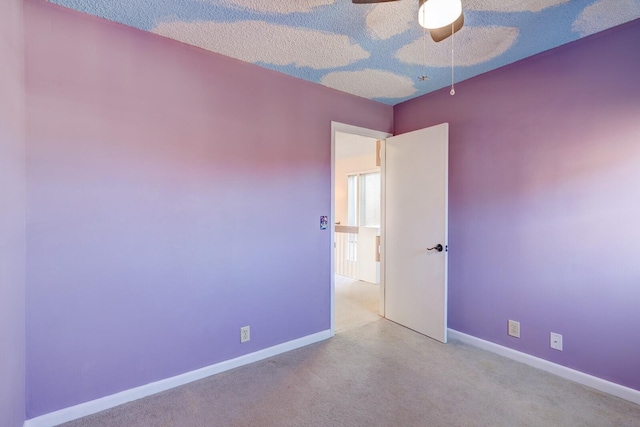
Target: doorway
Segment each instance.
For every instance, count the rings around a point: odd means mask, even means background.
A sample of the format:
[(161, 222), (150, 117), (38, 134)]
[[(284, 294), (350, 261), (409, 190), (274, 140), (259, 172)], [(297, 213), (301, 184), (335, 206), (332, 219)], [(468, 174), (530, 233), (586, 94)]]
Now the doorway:
[(374, 321), (384, 315), (384, 305), (382, 276), (380, 267), (379, 246), (382, 204), (381, 195), (380, 140), (391, 136), (386, 133), (333, 122), (332, 127), (332, 220), (333, 227), (332, 240), (332, 301), (331, 326), (332, 334), (354, 328)]
[[(336, 212), (336, 142), (343, 134), (385, 140), (379, 147), (380, 185), (382, 189), (380, 216), (380, 242), (373, 253), (379, 253), (382, 260), (379, 269), (379, 315), (442, 342), (447, 343), (448, 197), (448, 163), (449, 125), (444, 123), (393, 137), (385, 133), (332, 122), (331, 219), (332, 224), (343, 221), (337, 215), (347, 218), (348, 227), (356, 227), (344, 231), (359, 234), (363, 227), (353, 222), (362, 212), (362, 207), (356, 207), (344, 214)], [(336, 331), (336, 232), (331, 234), (331, 335)], [(347, 185), (356, 189), (362, 186), (361, 179), (368, 171), (347, 173)], [(346, 251), (349, 258), (365, 250), (355, 245), (357, 239), (347, 240)], [(360, 202), (353, 200), (352, 204), (360, 206)]]

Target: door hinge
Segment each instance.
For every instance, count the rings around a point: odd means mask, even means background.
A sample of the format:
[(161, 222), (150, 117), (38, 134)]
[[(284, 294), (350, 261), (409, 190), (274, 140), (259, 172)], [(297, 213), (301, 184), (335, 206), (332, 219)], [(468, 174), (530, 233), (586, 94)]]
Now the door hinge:
[(381, 166), (381, 142), (382, 141), (378, 140), (376, 142), (376, 166)]

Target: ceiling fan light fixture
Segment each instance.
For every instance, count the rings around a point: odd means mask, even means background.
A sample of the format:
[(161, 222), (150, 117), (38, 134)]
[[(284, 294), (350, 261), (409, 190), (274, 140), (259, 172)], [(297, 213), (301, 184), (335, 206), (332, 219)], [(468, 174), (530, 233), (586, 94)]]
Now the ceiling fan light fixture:
[(453, 23), (444, 27), (436, 29), (430, 29), (429, 32), (433, 41), (438, 42), (442, 41), (449, 37), (454, 33), (458, 32), (464, 25), (464, 11)]
[(419, 0), (418, 22), (421, 26), (428, 29), (438, 29), (450, 25), (458, 19), (462, 12), (462, 5), (461, 0)]

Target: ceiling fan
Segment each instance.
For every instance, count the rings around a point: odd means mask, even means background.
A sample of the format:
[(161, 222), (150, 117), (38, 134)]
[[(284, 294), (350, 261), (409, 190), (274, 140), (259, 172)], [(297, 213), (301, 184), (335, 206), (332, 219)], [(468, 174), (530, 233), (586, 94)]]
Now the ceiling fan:
[[(428, 29), (431, 36), (435, 42), (439, 42), (449, 37), (461, 29), (464, 23), (464, 14), (462, 10), (461, 0), (419, 0), (419, 7), (418, 18), (420, 25)], [(355, 4), (375, 4), (389, 2), (399, 0), (351, 0)]]

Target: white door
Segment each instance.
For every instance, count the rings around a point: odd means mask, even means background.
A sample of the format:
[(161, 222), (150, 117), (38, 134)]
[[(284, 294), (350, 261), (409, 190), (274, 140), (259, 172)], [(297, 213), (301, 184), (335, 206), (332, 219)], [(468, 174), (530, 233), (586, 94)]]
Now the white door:
[[(448, 238), (447, 227), (448, 205), (448, 123), (435, 126), (385, 139), (384, 196), (384, 253), (385, 317), (404, 326), (442, 342), (447, 343), (447, 250)], [(433, 248), (437, 245), (441, 245), (442, 251)]]

